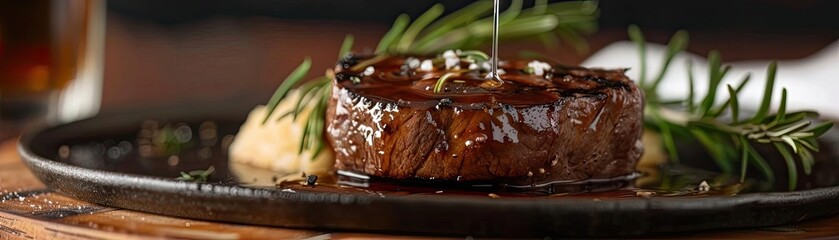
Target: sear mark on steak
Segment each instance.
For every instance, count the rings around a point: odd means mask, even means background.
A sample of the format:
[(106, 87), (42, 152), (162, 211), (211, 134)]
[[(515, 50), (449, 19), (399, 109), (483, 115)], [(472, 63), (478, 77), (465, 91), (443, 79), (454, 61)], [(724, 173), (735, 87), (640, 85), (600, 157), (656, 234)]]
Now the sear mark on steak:
[[(643, 93), (624, 74), (624, 70), (590, 69), (557, 65), (542, 77), (522, 72), (528, 61), (505, 61), (501, 68), (507, 72), (501, 77), (507, 82), (497, 89), (486, 89), (479, 86), (485, 81), (479, 72), (467, 73), (449, 80), (443, 92), (436, 93), (429, 89), (446, 70), (439, 66), (429, 72), (416, 69), (405, 75), (405, 57), (390, 57), (374, 64), (375, 73), (367, 75), (349, 68), (350, 64), (361, 62), (366, 58), (350, 57), (339, 62), (327, 111), (327, 137), (335, 149), (336, 169), (392, 179), (423, 179), (465, 181), (495, 181), (514, 184), (529, 184), (617, 177), (632, 174), (643, 150), (640, 140), (642, 131)], [(351, 78), (361, 79), (352, 83)]]

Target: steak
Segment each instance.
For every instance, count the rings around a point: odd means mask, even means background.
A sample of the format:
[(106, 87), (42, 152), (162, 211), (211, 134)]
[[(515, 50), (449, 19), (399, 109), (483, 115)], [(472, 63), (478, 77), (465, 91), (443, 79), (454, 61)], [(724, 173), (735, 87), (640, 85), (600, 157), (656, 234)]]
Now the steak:
[[(492, 181), (515, 184), (536, 184), (611, 178), (632, 175), (642, 152), (643, 93), (621, 70), (588, 69), (530, 60), (501, 61), (503, 85), (495, 86), (485, 78), (487, 67), (464, 60), (454, 63), (440, 59), (413, 57), (367, 57), (347, 56), (335, 66), (332, 94), (326, 113), (326, 137), (333, 146), (338, 170), (391, 179), (415, 179), (461, 181)], [(449, 73), (442, 85), (437, 84), (439, 79)], [(441, 86), (435, 93), (435, 86)]]

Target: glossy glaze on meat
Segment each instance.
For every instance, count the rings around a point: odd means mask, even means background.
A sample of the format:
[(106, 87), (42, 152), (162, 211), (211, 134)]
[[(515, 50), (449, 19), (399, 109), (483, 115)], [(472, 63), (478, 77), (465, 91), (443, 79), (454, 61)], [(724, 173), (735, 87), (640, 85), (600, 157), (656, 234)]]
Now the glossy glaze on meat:
[[(481, 71), (471, 71), (448, 79), (441, 92), (432, 91), (440, 76), (455, 69), (444, 70), (439, 64), (429, 71), (409, 68), (405, 57), (388, 57), (375, 62), (371, 68), (353, 69), (355, 65), (364, 63), (370, 57), (349, 57), (336, 64), (332, 95), (327, 111), (327, 137), (335, 151), (337, 169), (386, 178), (468, 181), (495, 181), (514, 184), (535, 184), (559, 181), (572, 181), (623, 176), (631, 174), (643, 150), (640, 140), (643, 116), (643, 98), (641, 90), (624, 75), (624, 70), (604, 70), (562, 66), (551, 62), (553, 68), (540, 76), (524, 71), (530, 60), (502, 61), (500, 68), (506, 72), (501, 76), (506, 82), (499, 87), (489, 87)], [(459, 68), (468, 69), (468, 63), (462, 62)]]

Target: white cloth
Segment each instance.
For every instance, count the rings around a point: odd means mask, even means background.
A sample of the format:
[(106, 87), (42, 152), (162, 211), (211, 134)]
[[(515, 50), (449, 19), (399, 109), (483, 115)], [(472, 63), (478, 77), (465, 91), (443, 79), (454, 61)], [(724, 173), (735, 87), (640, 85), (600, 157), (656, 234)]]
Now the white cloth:
[[(787, 111), (804, 110), (816, 110), (826, 117), (839, 119), (839, 40), (807, 58), (778, 61), (776, 84), (773, 95), (773, 108), (779, 106), (781, 87), (787, 88), (788, 96)], [(690, 53), (682, 53), (674, 59), (659, 88), (659, 95), (668, 100), (685, 99), (688, 93), (687, 60), (693, 61), (696, 96), (704, 96), (707, 90), (709, 72), (706, 58)], [(721, 83), (736, 86), (746, 73), (751, 73), (751, 80), (738, 96), (740, 106), (745, 109), (755, 109), (759, 106), (763, 92), (769, 60), (752, 60), (748, 61), (728, 62), (723, 64), (733, 66)], [(611, 68), (632, 68), (626, 73), (630, 78), (638, 80), (640, 70), (637, 46), (630, 42), (616, 42), (597, 52), (580, 65), (588, 67)], [(660, 70), (666, 50), (665, 46), (659, 44), (647, 43), (647, 80), (654, 78)], [(720, 87), (717, 101), (727, 100), (728, 93), (725, 87)], [(726, 55), (722, 52), (723, 61)]]

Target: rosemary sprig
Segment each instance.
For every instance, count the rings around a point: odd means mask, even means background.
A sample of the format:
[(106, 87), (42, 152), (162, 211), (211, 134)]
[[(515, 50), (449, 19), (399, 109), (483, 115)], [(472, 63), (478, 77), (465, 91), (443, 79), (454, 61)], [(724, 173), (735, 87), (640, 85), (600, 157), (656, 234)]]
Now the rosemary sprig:
[(444, 9), (443, 5), (438, 3), (427, 10), (426, 12), (421, 15), (414, 21), (410, 25), (401, 36), (396, 47), (396, 52), (407, 52), (410, 48), (414, 40), (424, 28), (437, 18), (443, 13)]
[[(451, 14), (441, 17), (445, 8), (440, 4), (434, 5), (412, 22), (407, 14), (398, 15), (391, 28), (380, 40), (375, 51), (377, 56), (357, 64), (350, 69), (359, 71), (384, 59), (389, 55), (405, 55), (410, 54), (429, 55), (452, 49), (471, 49), (489, 43), (492, 25), (491, 18), (488, 14), (492, 5), (491, 1), (482, 0), (469, 5)], [(501, 32), (501, 38), (514, 38), (536, 36), (561, 36), (578, 46), (583, 41), (581, 36), (596, 31), (597, 6), (595, 1), (568, 2), (548, 4), (547, 1), (539, 1), (531, 8), (523, 8), (522, 0), (514, 0), (501, 17), (499, 26), (505, 30)], [(322, 138), (326, 105), (330, 97), (332, 76), (327, 75), (306, 82), (298, 87), (299, 94), (292, 109), (282, 114), (280, 118), (291, 117), (295, 120), (299, 117), (305, 117), (304, 133), (301, 141), (299, 153), (312, 149), (312, 159), (316, 158), (325, 145)], [(312, 62), (307, 58), (278, 88), (266, 106), (268, 113), (262, 124), (264, 124), (280, 102), (287, 97), (289, 91), (302, 80), (310, 68)], [(479, 63), (489, 59), (486, 53), (473, 50), (459, 52), (459, 57), (469, 62)], [(340, 48), (339, 58), (345, 56), (351, 51), (353, 44), (353, 37), (348, 34)], [(435, 91), (440, 92), (447, 78), (441, 77), (435, 87)], [(300, 116), (307, 106), (315, 106), (308, 116)]]
[(282, 99), (286, 96), (293, 86), (303, 78), (308, 72), (311, 66), (311, 60), (307, 57), (283, 82), (275, 92), (267, 104), (266, 107), (267, 112), (265, 118), (262, 123), (265, 124), (275, 109)]
[(440, 77), (438, 79), (433, 90), (436, 94), (437, 93), (441, 92), (444, 84), (450, 77), (454, 76), (459, 75), (459, 73), (453, 72), (449, 72), (444, 74)]
[(460, 56), (466, 58), (471, 61), (476, 62), (481, 62), (488, 61), (490, 57), (489, 55), (481, 51), (475, 50), (469, 50), (465, 51), (461, 51)]
[(186, 172), (180, 172), (180, 176), (176, 178), (176, 180), (191, 181), (202, 182), (206, 182), (209, 176), (215, 171), (215, 167), (211, 165), (208, 169), (204, 170), (197, 170)]
[(298, 88), (300, 92), (301, 96), (297, 100), (293, 109), (287, 113), (292, 115), (295, 121), (299, 115), (305, 108), (305, 104), (313, 100), (318, 100), (317, 96), (317, 91), (322, 89), (327, 86), (331, 78), (323, 77), (310, 82), (303, 85)]
[[(737, 86), (725, 85), (729, 98), (721, 104), (717, 104), (717, 92), (730, 67), (723, 65), (719, 52), (713, 51), (708, 55), (709, 81), (707, 94), (697, 99), (692, 64), (688, 62), (689, 93), (686, 99), (674, 101), (662, 100), (657, 93), (660, 84), (675, 56), (687, 47), (688, 34), (682, 30), (675, 34), (668, 45), (663, 68), (653, 79), (648, 79), (645, 40), (639, 28), (633, 25), (629, 29), (629, 37), (637, 44), (641, 60), (639, 84), (647, 96), (645, 125), (661, 133), (664, 145), (672, 161), (677, 162), (676, 137), (693, 139), (705, 148), (723, 172), (734, 172), (735, 163), (739, 163), (740, 181), (744, 181), (749, 165), (755, 166), (769, 182), (774, 182), (775, 176), (770, 166), (754, 146), (764, 144), (772, 145), (784, 159), (787, 166), (790, 190), (797, 185), (797, 157), (805, 173), (811, 172), (814, 161), (812, 153), (819, 150), (816, 139), (833, 126), (831, 122), (815, 124), (809, 119), (819, 116), (813, 112), (786, 112), (786, 89), (782, 90), (781, 103), (775, 114), (769, 115), (776, 69), (776, 64), (770, 64), (761, 106), (753, 116), (747, 117), (740, 113), (738, 94), (750, 80), (750, 75), (746, 74)], [(413, 54), (428, 55), (451, 49), (470, 49), (490, 42), (491, 20), (487, 15), (492, 5), (487, 1), (479, 1), (440, 19), (444, 9), (438, 3), (412, 22), (405, 13), (397, 17), (391, 28), (380, 40), (375, 51), (377, 55), (352, 67), (356, 72), (391, 55)], [(581, 50), (586, 48), (581, 36), (596, 30), (597, 6), (593, 1), (568, 2), (548, 4), (545, 0), (538, 0), (532, 8), (523, 9), (521, 0), (515, 0), (501, 15), (502, 38), (536, 37), (551, 44), (559, 36), (569, 41)], [(299, 151), (314, 150), (313, 160), (324, 146), (322, 138), (325, 110), (331, 91), (331, 76), (326, 75), (299, 86), (300, 93), (293, 109), (281, 116), (297, 118), (306, 106), (315, 104), (306, 121)], [(308, 71), (311, 62), (307, 59), (282, 84), (268, 103), (269, 115), (290, 90)], [(457, 56), (468, 62), (478, 63), (488, 60), (486, 54), (479, 51), (462, 51)], [(344, 57), (352, 48), (353, 36), (346, 36), (338, 57)], [(457, 75), (453, 73), (440, 77), (434, 87), (435, 92), (441, 92), (447, 80)], [(684, 112), (667, 107), (674, 103), (684, 103)], [(731, 121), (724, 121), (723, 117), (729, 117)]]
[[(491, 1), (477, 1), (447, 16), (439, 18), (445, 7), (439, 4), (432, 7), (406, 28), (406, 22), (407, 16), (400, 16), (394, 23), (391, 29), (380, 42), (377, 48), (377, 53), (426, 55), (440, 52), (451, 49), (472, 49), (489, 43), (492, 30), (492, 18), (488, 15), (492, 6)], [(512, 0), (510, 7), (500, 14), (499, 27), (503, 29), (499, 37), (506, 39), (541, 36), (554, 36), (558, 35), (578, 46), (582, 41), (582, 35), (591, 33), (596, 30), (596, 21), (598, 12), (596, 2), (590, 1), (569, 2), (548, 4), (544, 1), (539, 1), (532, 7), (524, 9), (522, 0)]]
[[(813, 153), (819, 150), (816, 139), (832, 127), (833, 122), (824, 122), (816, 125), (811, 119), (818, 117), (818, 113), (806, 111), (787, 113), (787, 90), (782, 88), (779, 108), (770, 116), (777, 65), (774, 61), (768, 67), (763, 96), (760, 106), (752, 116), (746, 117), (740, 111), (738, 94), (750, 80), (750, 74), (745, 75), (737, 86), (725, 85), (729, 98), (717, 105), (717, 93), (725, 76), (732, 67), (722, 65), (722, 59), (718, 51), (711, 51), (708, 56), (709, 74), (708, 92), (697, 105), (694, 93), (694, 81), (692, 63), (688, 62), (689, 93), (687, 99), (680, 101), (685, 103), (684, 111), (673, 110), (660, 103), (657, 89), (674, 56), (686, 48), (687, 33), (680, 31), (675, 34), (668, 45), (664, 63), (662, 70), (652, 81), (646, 78), (645, 42), (639, 28), (633, 25), (629, 27), (629, 36), (638, 46), (641, 58), (641, 77), (639, 82), (647, 97), (647, 126), (651, 126), (661, 133), (664, 147), (668, 152), (672, 161), (678, 162), (678, 153), (675, 145), (676, 133), (682, 133), (679, 137), (692, 138), (706, 149), (723, 172), (729, 173), (734, 171), (734, 163), (739, 161), (741, 182), (745, 180), (749, 163), (759, 169), (769, 182), (774, 182), (774, 173), (767, 162), (753, 146), (757, 144), (768, 144), (776, 149), (787, 165), (788, 184), (791, 191), (796, 188), (798, 176), (797, 166), (801, 165), (805, 174), (810, 174), (814, 162)], [(729, 113), (727, 121), (721, 118), (725, 112)]]
[(346, 35), (339, 51), (338, 58), (341, 58), (347, 55), (351, 50), (354, 42), (354, 38), (353, 35)]
[(391, 28), (380, 40), (375, 52), (377, 54), (381, 54), (385, 53), (395, 40), (396, 40), (400, 37), (407, 27), (410, 21), (410, 17), (406, 14), (400, 14), (396, 19), (393, 24)]

